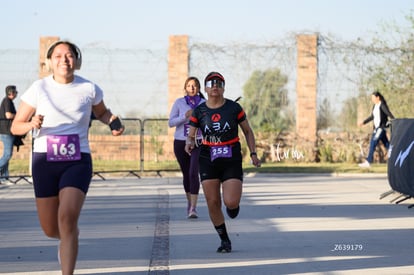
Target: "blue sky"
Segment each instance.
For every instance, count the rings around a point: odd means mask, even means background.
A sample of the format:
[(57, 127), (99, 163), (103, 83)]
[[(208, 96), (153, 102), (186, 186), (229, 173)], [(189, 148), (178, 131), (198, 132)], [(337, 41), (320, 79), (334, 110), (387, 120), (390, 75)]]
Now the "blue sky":
[(381, 22), (395, 22), (400, 25), (407, 22), (403, 19), (414, 7), (413, 0), (238, 0), (212, 0), (208, 1), (186, 0), (71, 0), (67, 1), (55, 0), (40, 0), (34, 1), (15, 0), (11, 1), (3, 1), (0, 19), (0, 29), (3, 36), (0, 49), (37, 49), (40, 36), (58, 36), (73, 41), (81, 47), (97, 44), (119, 48), (144, 47), (165, 47), (168, 43), (168, 36), (174, 34), (186, 34), (199, 40), (208, 42), (265, 41), (281, 37), (290, 32), (314, 32), (329, 33), (344, 39), (353, 39), (366, 36), (377, 30)]
[[(209, 44), (216, 43), (223, 45), (230, 43), (240, 43), (261, 44), (285, 39), (288, 34), (318, 32), (324, 35), (328, 34), (343, 40), (353, 40), (359, 38), (365, 38), (378, 31), (383, 23), (394, 23), (402, 28), (408, 24), (405, 18), (414, 8), (414, 0), (212, 0), (206, 1), (192, 0), (39, 0), (4, 0), (2, 4), (2, 13), (0, 17), (0, 32), (2, 36), (0, 47), (0, 88), (12, 83), (18, 86), (22, 93), (37, 78), (39, 38), (43, 36), (55, 36), (72, 41), (80, 47), (84, 55), (84, 64), (79, 74), (88, 78), (100, 85), (105, 92), (105, 101), (116, 111), (124, 114), (131, 109), (142, 112), (167, 114), (167, 95), (166, 60), (148, 55), (143, 62), (133, 63), (134, 69), (130, 70), (126, 68), (117, 69), (116, 65), (109, 64), (109, 68), (91, 67), (100, 50), (119, 48), (128, 49), (152, 49), (152, 54), (161, 52), (165, 55), (170, 35), (186, 34), (194, 41)], [(233, 80), (226, 85), (226, 95), (233, 99), (242, 94), (243, 80)], [(208, 68), (202, 67), (198, 77), (202, 78)], [(223, 71), (229, 75), (235, 75), (234, 71)], [(131, 75), (138, 71), (141, 75)], [(337, 92), (329, 91), (335, 96)]]

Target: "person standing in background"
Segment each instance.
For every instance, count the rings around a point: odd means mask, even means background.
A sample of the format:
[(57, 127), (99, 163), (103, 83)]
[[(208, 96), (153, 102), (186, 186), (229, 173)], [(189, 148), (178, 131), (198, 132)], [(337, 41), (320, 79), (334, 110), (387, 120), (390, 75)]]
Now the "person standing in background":
[(18, 92), (15, 85), (10, 85), (6, 87), (5, 92), (6, 95), (2, 101), (0, 107), (0, 139), (3, 144), (3, 153), (0, 159), (0, 182), (3, 184), (13, 184), (9, 179), (9, 162), (12, 156), (13, 152), (13, 146), (15, 137), (12, 135), (10, 130), (12, 122), (15, 117), (16, 113), (16, 109), (13, 101), (17, 96)]
[(42, 79), (36, 80), (22, 96), (20, 105), (11, 128), (12, 135), (23, 135), (35, 129), (32, 160), (32, 172), (33, 184), (39, 221), (45, 235), (59, 240), (57, 255), (63, 275), (72, 275), (75, 269), (78, 252), (79, 236), (78, 220), (87, 194), (92, 177), (92, 160), (88, 137), (89, 125), (92, 111), (98, 120), (109, 126), (112, 135), (117, 136), (123, 133), (124, 127), (118, 117), (112, 114), (103, 101), (103, 92), (101, 88), (92, 82), (75, 74), (75, 70), (79, 70), (81, 65), (81, 52), (75, 44), (67, 41), (57, 41), (50, 46), (46, 54), (46, 61), (53, 74)]
[(171, 110), (169, 118), (169, 127), (175, 127), (174, 140), (174, 152), (183, 175), (183, 185), (187, 200), (187, 218), (198, 218), (198, 214), (196, 208), (200, 186), (198, 156), (199, 158), (199, 150), (197, 147), (190, 156), (184, 150), (189, 128), (189, 120), (194, 108), (205, 101), (204, 97), (200, 92), (200, 81), (195, 77), (188, 77), (184, 84), (185, 96), (177, 99), (174, 103)]
[(361, 126), (373, 120), (373, 131), (370, 142), (369, 152), (367, 157), (364, 162), (360, 163), (359, 167), (365, 168), (369, 168), (373, 160), (375, 149), (379, 142), (381, 140), (388, 151), (389, 145), (389, 141), (387, 137), (386, 131), (388, 120), (388, 118), (394, 119), (394, 115), (390, 111), (386, 101), (382, 94), (378, 91), (374, 91), (371, 95), (371, 100), (373, 103), (372, 112), (370, 116), (363, 121), (358, 124)]

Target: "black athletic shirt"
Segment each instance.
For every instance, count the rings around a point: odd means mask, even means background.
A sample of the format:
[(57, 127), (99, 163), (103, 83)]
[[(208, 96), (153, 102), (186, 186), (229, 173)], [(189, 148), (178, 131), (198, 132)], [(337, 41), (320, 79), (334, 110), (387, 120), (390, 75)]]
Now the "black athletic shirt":
[(215, 109), (208, 108), (205, 102), (195, 108), (189, 122), (190, 125), (200, 129), (203, 137), (202, 144), (202, 152), (210, 146), (231, 145), (236, 145), (236, 147), (240, 149), (238, 131), (238, 125), (246, 119), (246, 114), (239, 104), (226, 98), (224, 105)]
[(16, 114), (16, 110), (13, 102), (10, 98), (6, 97), (2, 100), (0, 107), (0, 134), (6, 134), (11, 135), (10, 129), (12, 121), (11, 119), (6, 119), (5, 113), (8, 112), (13, 113), (11, 114)]

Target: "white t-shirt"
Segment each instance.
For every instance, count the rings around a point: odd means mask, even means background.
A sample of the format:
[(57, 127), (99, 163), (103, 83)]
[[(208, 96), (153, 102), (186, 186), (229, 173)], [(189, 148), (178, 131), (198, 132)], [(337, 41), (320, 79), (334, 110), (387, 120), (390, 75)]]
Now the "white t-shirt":
[(74, 82), (66, 84), (61, 84), (55, 81), (52, 75), (36, 81), (35, 81), (21, 97), (22, 101), (36, 109), (36, 114), (44, 115), (44, 120), (38, 136), (34, 139), (34, 152), (47, 152), (46, 135), (64, 135), (75, 134), (79, 135), (81, 152), (90, 153), (88, 138), (88, 132), (92, 109), (92, 106), (96, 105), (103, 100), (103, 91), (95, 84), (79, 76), (75, 76)]
[(381, 119), (380, 112), (380, 108), (381, 102), (378, 102), (380, 103), (374, 105), (373, 111), (373, 115), (374, 119), (373, 120), (375, 129), (376, 127), (377, 129), (380, 125)]

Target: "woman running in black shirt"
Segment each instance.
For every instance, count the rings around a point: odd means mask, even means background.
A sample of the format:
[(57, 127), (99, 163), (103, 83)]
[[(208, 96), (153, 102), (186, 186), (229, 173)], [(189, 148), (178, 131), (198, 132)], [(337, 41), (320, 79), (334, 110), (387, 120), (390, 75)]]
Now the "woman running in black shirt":
[(225, 253), (231, 252), (232, 246), (226, 230), (224, 215), (221, 209), (221, 195), (220, 190), (222, 186), (223, 200), (229, 217), (234, 218), (238, 215), (240, 207), (239, 206), (241, 198), (243, 177), (241, 148), (238, 133), (239, 124), (245, 136), (250, 153), (252, 164), (259, 168), (260, 162), (256, 153), (256, 147), (254, 134), (249, 124), (244, 111), (239, 104), (223, 96), (225, 83), (224, 77), (219, 72), (210, 72), (204, 80), (205, 90), (208, 96), (207, 101), (199, 105), (194, 111), (190, 119), (190, 129), (185, 148), (186, 152), (190, 154), (196, 145), (195, 137), (197, 128), (201, 130), (203, 137), (201, 147), (199, 162), (200, 177), (209, 212), (210, 218), (221, 240), (221, 244), (216, 252)]

